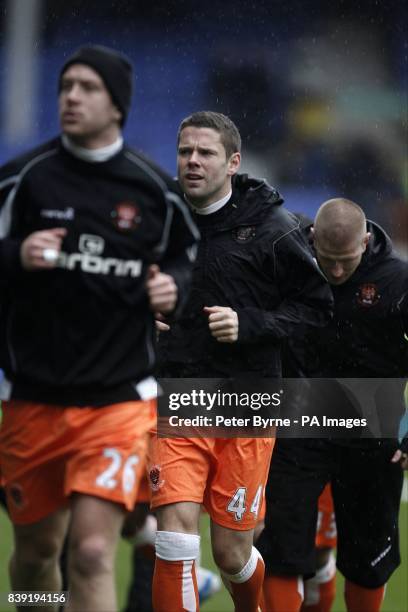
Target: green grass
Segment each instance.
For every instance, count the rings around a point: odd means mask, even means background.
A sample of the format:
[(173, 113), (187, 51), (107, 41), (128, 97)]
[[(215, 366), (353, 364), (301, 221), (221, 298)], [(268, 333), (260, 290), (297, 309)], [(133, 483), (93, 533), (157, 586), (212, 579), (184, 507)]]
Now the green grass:
[[(402, 502), (400, 517), (402, 564), (394, 574), (387, 585), (386, 597), (381, 612), (408, 612), (408, 503)], [(0, 594), (9, 591), (9, 585), (6, 568), (12, 545), (11, 527), (8, 519), (4, 513), (0, 511)], [(129, 581), (131, 568), (130, 563), (131, 548), (127, 542), (121, 541), (118, 552), (117, 565), (117, 580), (120, 606), (122, 608), (125, 601), (127, 585)], [(233, 608), (229, 594), (224, 589), (214, 596), (202, 606), (203, 612), (232, 612)], [(202, 539), (202, 563), (207, 567), (214, 567), (210, 547), (208, 519), (203, 518), (201, 531)], [(345, 612), (342, 594), (343, 588), (343, 578), (339, 574), (337, 585), (337, 594), (333, 612)], [(7, 612), (13, 608), (2, 605), (0, 612)]]

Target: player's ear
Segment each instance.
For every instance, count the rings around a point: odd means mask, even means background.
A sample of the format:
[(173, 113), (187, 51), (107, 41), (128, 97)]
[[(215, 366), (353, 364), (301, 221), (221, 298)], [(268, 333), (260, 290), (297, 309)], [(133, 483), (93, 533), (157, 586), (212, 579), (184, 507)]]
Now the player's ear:
[(369, 232), (367, 232), (364, 236), (362, 243), (362, 252), (363, 254), (366, 250), (368, 243), (370, 239), (371, 233)]
[(121, 123), (123, 117), (122, 112), (116, 107), (118, 106), (114, 106), (113, 109), (113, 118), (119, 123)]
[(240, 165), (241, 159), (241, 154), (238, 152), (234, 152), (230, 157), (228, 163), (228, 170), (227, 174), (232, 177), (238, 170)]

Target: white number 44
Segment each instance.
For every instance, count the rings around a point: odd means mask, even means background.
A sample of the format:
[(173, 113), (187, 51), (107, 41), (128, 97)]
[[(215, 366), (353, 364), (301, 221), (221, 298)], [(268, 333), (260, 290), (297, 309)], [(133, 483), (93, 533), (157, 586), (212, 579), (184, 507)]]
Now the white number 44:
[[(242, 520), (243, 516), (246, 511), (245, 503), (246, 501), (246, 487), (239, 487), (229, 502), (227, 508), (228, 511), (235, 514), (235, 520), (238, 521)], [(250, 512), (254, 514), (255, 518), (257, 517), (262, 499), (263, 486), (259, 485), (252, 503), (250, 508)]]

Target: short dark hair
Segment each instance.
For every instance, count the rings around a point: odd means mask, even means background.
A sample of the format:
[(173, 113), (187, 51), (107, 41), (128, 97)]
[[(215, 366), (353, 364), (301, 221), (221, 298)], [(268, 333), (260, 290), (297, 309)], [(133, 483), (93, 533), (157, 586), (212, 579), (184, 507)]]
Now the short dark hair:
[(234, 153), (241, 151), (241, 137), (238, 129), (232, 120), (223, 114), (211, 111), (200, 111), (192, 114), (184, 119), (180, 124), (177, 136), (177, 145), (179, 143), (182, 130), (188, 127), (207, 128), (213, 129), (219, 133), (221, 141), (225, 149), (228, 158)]

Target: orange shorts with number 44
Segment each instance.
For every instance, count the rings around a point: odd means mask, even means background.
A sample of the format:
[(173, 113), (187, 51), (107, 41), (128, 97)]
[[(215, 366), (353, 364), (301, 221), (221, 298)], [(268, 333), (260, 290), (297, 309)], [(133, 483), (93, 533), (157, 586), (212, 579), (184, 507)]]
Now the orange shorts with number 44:
[(149, 478), (151, 490), (151, 505), (153, 509), (172, 503), (187, 501), (203, 504), (212, 520), (219, 525), (236, 530), (248, 530), (254, 528), (260, 516), (271, 457), (275, 438), (165, 438), (155, 437), (152, 441), (152, 453), (149, 459)]

